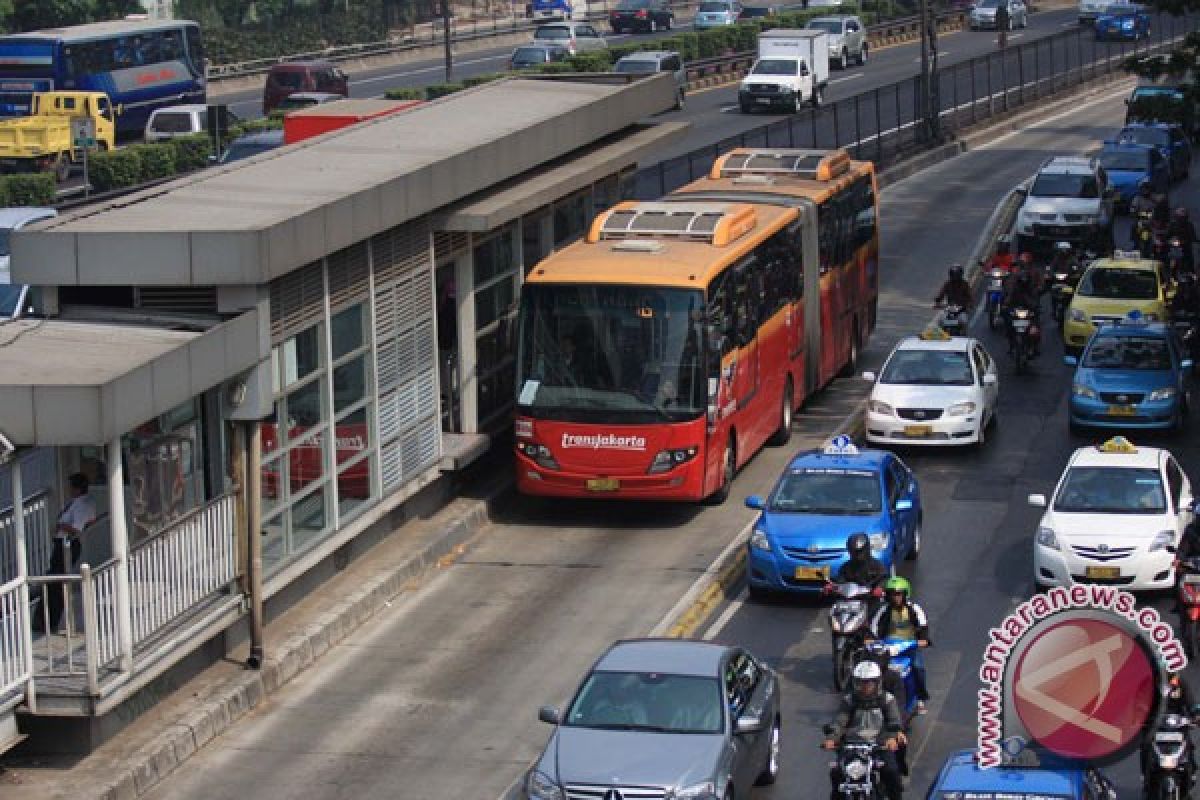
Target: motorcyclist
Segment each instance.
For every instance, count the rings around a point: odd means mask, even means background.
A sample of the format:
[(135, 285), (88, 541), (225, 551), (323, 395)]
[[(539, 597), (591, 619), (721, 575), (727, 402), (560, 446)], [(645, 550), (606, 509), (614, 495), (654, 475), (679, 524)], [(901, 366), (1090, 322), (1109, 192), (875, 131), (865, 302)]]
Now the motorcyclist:
[(1070, 242), (1062, 241), (1055, 244), (1055, 253), (1050, 266), (1051, 273), (1064, 272), (1071, 273), (1078, 268), (1078, 263), (1072, 246)]
[[(903, 788), (895, 755), (900, 743), (898, 737), (902, 729), (901, 717), (894, 697), (882, 689), (882, 669), (873, 661), (864, 661), (855, 666), (852, 677), (852, 691), (843, 696), (840, 710), (828, 731), (823, 747), (832, 751), (844, 737), (883, 745), (884, 749), (878, 756), (882, 764), (880, 770), (881, 782), (889, 800), (902, 800)], [(840, 785), (844, 778), (839, 767), (835, 765), (830, 771), (831, 799), (838, 800)]]
[(1014, 257), (1011, 251), (1011, 247), (1008, 235), (1003, 235), (998, 239), (995, 252), (986, 265), (986, 269), (989, 271), (993, 269), (1001, 269), (1006, 272), (1010, 272), (1014, 265)]
[(935, 299), (935, 305), (947, 304), (960, 306), (964, 311), (969, 308), (972, 302), (972, 295), (970, 285), (965, 279), (963, 266), (955, 263), (948, 271), (948, 276)]
[(1171, 300), (1170, 308), (1172, 315), (1200, 314), (1200, 291), (1195, 273), (1189, 272), (1183, 272), (1178, 276), (1175, 293)]
[[(1194, 715), (1194, 695), (1182, 672), (1176, 671), (1169, 675), (1161, 690), (1161, 698), (1162, 702), (1161, 715), (1176, 714), (1192, 719)], [(1153, 754), (1153, 746), (1155, 731), (1154, 725), (1147, 725), (1143, 731), (1140, 759), (1140, 764), (1143, 777)], [(1195, 774), (1195, 748), (1188, 747), (1191, 760), (1191, 772)]]
[(1131, 216), (1136, 218), (1142, 212), (1153, 214), (1157, 211), (1158, 205), (1153, 193), (1153, 188), (1149, 179), (1144, 178), (1138, 182), (1137, 194), (1131, 199), (1129, 209)]
[(923, 608), (911, 598), (911, 585), (908, 580), (900, 576), (894, 576), (885, 583), (886, 604), (876, 611), (870, 627), (874, 637), (878, 639), (893, 637), (918, 641), (918, 648), (911, 658), (915, 677), (915, 687), (918, 698), (916, 714), (925, 714), (928, 699), (925, 664), (921, 649), (930, 646), (928, 618)]
[(1033, 313), (1035, 325), (1039, 316), (1040, 295), (1029, 272), (1023, 270), (1016, 274), (1006, 293), (1003, 303), (1010, 354), (1015, 351), (1016, 337), (1012, 325), (1012, 312), (1014, 308), (1023, 307), (1028, 309)]
[(854, 583), (875, 590), (881, 590), (890, 573), (887, 567), (872, 555), (869, 537), (866, 533), (858, 532), (850, 535), (846, 541), (846, 548), (849, 558), (838, 570), (834, 577), (835, 581), (841, 583)]
[(1167, 238), (1172, 239), (1178, 238), (1183, 251), (1183, 268), (1189, 272), (1194, 271), (1193, 249), (1197, 239), (1197, 231), (1190, 219), (1188, 210), (1184, 207), (1179, 207), (1174, 211), (1167, 229)]

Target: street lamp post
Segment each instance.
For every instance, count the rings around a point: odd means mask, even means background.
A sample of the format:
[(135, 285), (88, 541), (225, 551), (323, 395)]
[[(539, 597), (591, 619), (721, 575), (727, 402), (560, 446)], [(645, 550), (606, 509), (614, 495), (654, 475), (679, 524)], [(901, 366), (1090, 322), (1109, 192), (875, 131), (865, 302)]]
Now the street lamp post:
[(928, 141), (940, 141), (940, 104), (938, 94), (937, 64), (938, 58), (936, 36), (936, 12), (931, 6), (930, 0), (921, 0), (919, 9), (921, 40), (921, 73), (919, 85), (920, 97), (920, 110), (925, 135)]
[(452, 81), (452, 69), (451, 32), (450, 28), (451, 22), (450, 0), (442, 0), (443, 39), (444, 47), (445, 69), (445, 79), (448, 84)]

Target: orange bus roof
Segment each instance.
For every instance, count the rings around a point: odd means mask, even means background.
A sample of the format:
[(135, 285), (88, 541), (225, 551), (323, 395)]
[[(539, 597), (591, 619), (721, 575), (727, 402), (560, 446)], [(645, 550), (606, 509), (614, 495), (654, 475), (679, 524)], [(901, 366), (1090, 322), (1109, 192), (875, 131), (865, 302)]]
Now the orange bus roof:
[[(644, 235), (626, 239), (603, 239), (593, 242), (581, 240), (549, 256), (533, 267), (525, 283), (586, 283), (646, 285), (702, 289), (729, 264), (752, 250), (766, 238), (800, 216), (797, 209), (771, 205), (739, 204), (733, 207), (739, 214), (750, 208), (756, 214), (756, 223), (753, 228), (723, 247), (701, 241)], [(622, 204), (617, 208), (635, 206), (639, 204)]]
[[(829, 180), (819, 180), (779, 171), (758, 172), (751, 170), (740, 175), (712, 176), (721, 174), (721, 165), (729, 158), (753, 151), (737, 149), (717, 159), (709, 174), (674, 191), (671, 195), (676, 196), (705, 192), (719, 192), (763, 195), (772, 194), (809, 199), (817, 203), (825, 202), (833, 193), (841, 190), (860, 177), (874, 174), (874, 165), (871, 161), (852, 161), (843, 151), (832, 151), (826, 162), (839, 166), (846, 165), (840, 174)], [(826, 172), (822, 163), (820, 172)]]

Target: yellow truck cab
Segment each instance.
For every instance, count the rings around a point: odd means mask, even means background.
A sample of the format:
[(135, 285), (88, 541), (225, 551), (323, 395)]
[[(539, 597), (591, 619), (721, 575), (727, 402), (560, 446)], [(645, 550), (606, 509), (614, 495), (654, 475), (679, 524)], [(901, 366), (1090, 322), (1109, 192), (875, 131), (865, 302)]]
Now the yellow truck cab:
[(68, 178), (72, 166), (82, 161), (82, 148), (77, 148), (72, 140), (71, 119), (78, 117), (91, 117), (95, 122), (95, 148), (110, 150), (115, 146), (115, 110), (106, 94), (98, 92), (55, 91), (33, 94), (30, 116), (0, 121), (0, 168), (7, 172), (53, 171), (60, 182)]
[(1166, 322), (1169, 299), (1173, 291), (1161, 262), (1142, 258), (1139, 253), (1116, 251), (1111, 258), (1098, 259), (1092, 263), (1079, 281), (1065, 316), (1063, 334), (1067, 351), (1076, 354), (1080, 353), (1099, 325), (1118, 322), (1137, 309), (1146, 321)]

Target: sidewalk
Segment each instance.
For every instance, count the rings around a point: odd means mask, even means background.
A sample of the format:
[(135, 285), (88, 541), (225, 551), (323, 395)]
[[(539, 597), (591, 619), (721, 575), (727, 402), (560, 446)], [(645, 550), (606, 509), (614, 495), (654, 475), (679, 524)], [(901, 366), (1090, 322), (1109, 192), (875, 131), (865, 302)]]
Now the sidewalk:
[(250, 646), (244, 642), (227, 657), (182, 685), (153, 685), (143, 692), (145, 713), (89, 756), (22, 757), (11, 753), (0, 760), (0, 796), (7, 800), (131, 800), (144, 794), (197, 751), (268, 700), (270, 696), (402, 594), (412, 592), (464, 553), (472, 540), (487, 533), (491, 508), (502, 502), (510, 484), (508, 473), (496, 467), (431, 517), (406, 521), (391, 535), (265, 626), (266, 664), (256, 672), (243, 667)]

